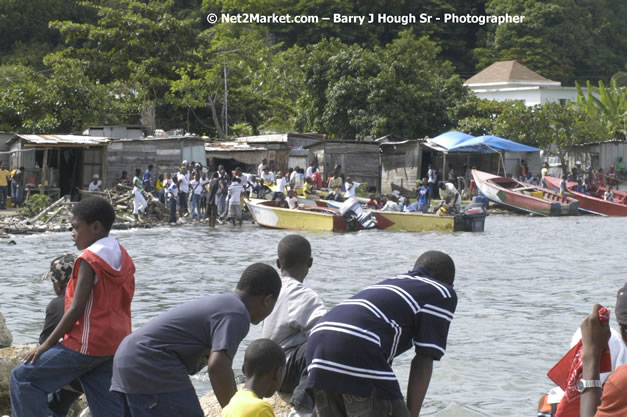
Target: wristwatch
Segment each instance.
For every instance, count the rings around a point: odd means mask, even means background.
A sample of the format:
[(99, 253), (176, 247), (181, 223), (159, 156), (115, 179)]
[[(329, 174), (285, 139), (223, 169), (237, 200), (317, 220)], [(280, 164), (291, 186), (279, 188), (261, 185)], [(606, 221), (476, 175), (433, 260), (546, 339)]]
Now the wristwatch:
[(602, 388), (602, 384), (600, 380), (587, 380), (581, 379), (577, 384), (577, 388), (580, 393), (583, 393), (586, 389), (591, 388)]

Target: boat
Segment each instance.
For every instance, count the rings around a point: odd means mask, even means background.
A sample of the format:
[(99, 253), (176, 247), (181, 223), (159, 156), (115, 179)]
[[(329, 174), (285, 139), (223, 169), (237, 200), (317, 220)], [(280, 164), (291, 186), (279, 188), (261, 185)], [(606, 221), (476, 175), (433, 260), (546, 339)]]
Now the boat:
[[(606, 216), (627, 216), (627, 193), (615, 190), (612, 190), (614, 196), (615, 202), (608, 201), (603, 199), (603, 194), (608, 190), (604, 187), (597, 187), (597, 190), (591, 195), (574, 191), (574, 187), (577, 186), (577, 182), (567, 181), (567, 187), (569, 193), (579, 201), (579, 209), (583, 211)], [(545, 176), (546, 183), (549, 188), (559, 192), (561, 179), (555, 177)]]
[(483, 232), (487, 210), (483, 204), (472, 204), (467, 206), (463, 209), (463, 213), (454, 215), (440, 215), (433, 213), (409, 212), (400, 212), (373, 210), (372, 212), (378, 229), (389, 231), (422, 232), (427, 231), (460, 231)]
[(341, 214), (339, 209), (331, 207), (321, 207), (313, 205), (303, 205), (296, 209), (283, 208), (279, 207), (277, 201), (257, 199), (243, 199), (255, 222), (261, 226), (272, 228), (317, 231), (326, 231), (341, 232), (365, 229), (360, 223), (347, 218)]
[(579, 206), (577, 199), (567, 196), (562, 196), (557, 192), (538, 186), (521, 182), (512, 178), (502, 177), (474, 169), (472, 172), (474, 179), (481, 193), (494, 202), (516, 209), (530, 213), (543, 216), (554, 216), (577, 215)]

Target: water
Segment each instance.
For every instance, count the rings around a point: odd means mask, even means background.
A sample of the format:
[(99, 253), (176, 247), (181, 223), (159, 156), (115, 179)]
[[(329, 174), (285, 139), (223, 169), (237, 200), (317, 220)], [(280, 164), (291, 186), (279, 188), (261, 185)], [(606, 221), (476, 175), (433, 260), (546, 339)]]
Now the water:
[[(430, 248), (445, 251), (453, 257), (457, 270), (455, 286), (460, 301), (450, 330), (447, 353), (435, 367), (422, 415), (434, 415), (453, 403), (487, 416), (511, 416), (534, 415), (539, 396), (552, 386), (545, 374), (567, 350), (571, 335), (596, 302), (614, 307), (616, 291), (627, 279), (625, 226), (627, 219), (585, 216), (569, 218), (538, 218), (493, 215), (486, 219), (486, 233), (400, 233), (369, 231), (349, 234), (303, 233), (311, 241), (315, 262), (305, 282), (320, 293), (330, 306), (352, 295), (359, 289), (387, 276), (408, 271), (420, 253)], [(224, 225), (208, 234), (206, 226), (194, 226), (113, 232), (137, 263), (136, 291), (133, 303), (133, 326), (137, 327), (164, 310), (202, 295), (232, 291), (244, 267), (259, 261), (274, 264), (278, 242), (288, 232), (265, 229), (247, 223), (240, 229)], [(75, 250), (69, 233), (17, 237), (15, 247), (0, 241), (0, 309), (5, 316), (17, 344), (35, 342), (41, 329), (46, 305), (53, 295), (50, 282), (39, 279), (57, 254)], [(412, 353), (407, 352), (395, 360), (394, 368), (405, 390)], [(245, 346), (260, 335), (260, 326), (253, 326), (235, 358), (234, 367), (240, 369)], [(193, 377), (198, 393), (204, 394), (211, 388), (205, 371)]]

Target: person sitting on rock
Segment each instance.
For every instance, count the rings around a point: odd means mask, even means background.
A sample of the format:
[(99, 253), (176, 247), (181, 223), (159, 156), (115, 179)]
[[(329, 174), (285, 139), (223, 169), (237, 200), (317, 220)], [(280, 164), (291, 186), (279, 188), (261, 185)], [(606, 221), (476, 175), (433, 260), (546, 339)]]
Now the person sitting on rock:
[(223, 409), (222, 417), (276, 417), (273, 408), (264, 398), (270, 397), (277, 391), (283, 380), (286, 361), (285, 354), (278, 344), (268, 339), (259, 339), (252, 342), (246, 350), (242, 370), (246, 378), (243, 389), (239, 390), (231, 399), (228, 405)]
[[(57, 297), (50, 301), (46, 309), (44, 325), (39, 337), (39, 344), (43, 344), (50, 334), (54, 331), (64, 314), (66, 285), (71, 277), (76, 257), (74, 254), (67, 253), (56, 258), (51, 262), (50, 269), (47, 273), (42, 276), (42, 280), (50, 279)], [(79, 380), (75, 380), (66, 387), (60, 389), (48, 396), (48, 408), (52, 416), (66, 416), (74, 401), (79, 398), (83, 391), (82, 387)]]
[(255, 263), (244, 269), (234, 292), (207, 296), (182, 304), (162, 313), (132, 333), (122, 341), (114, 357), (111, 391), (119, 393), (127, 411), (124, 416), (159, 417), (166, 416), (195, 417), (204, 415), (190, 377), (208, 365), (208, 374), (216, 397), (222, 408), (227, 405), (237, 390), (232, 367), (232, 362), (240, 343), (248, 333), (250, 324), (258, 324), (268, 316), (273, 309), (281, 289), (281, 280), (276, 270), (267, 264)]

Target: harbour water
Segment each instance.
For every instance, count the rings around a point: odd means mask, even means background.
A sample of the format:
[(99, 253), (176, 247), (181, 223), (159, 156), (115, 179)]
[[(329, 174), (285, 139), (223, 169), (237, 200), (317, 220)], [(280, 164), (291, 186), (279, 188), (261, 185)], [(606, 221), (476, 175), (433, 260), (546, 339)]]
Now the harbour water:
[[(456, 314), (450, 329), (447, 353), (435, 367), (422, 415), (435, 415), (447, 407), (488, 416), (513, 416), (534, 415), (539, 396), (552, 387), (545, 373), (568, 349), (571, 336), (596, 301), (613, 308), (617, 289), (627, 281), (627, 239), (625, 235), (627, 219), (586, 216), (565, 218), (536, 218), (500, 215), (487, 217), (485, 233), (397, 233), (374, 231), (342, 234), (303, 233), (312, 243), (315, 262), (305, 282), (319, 292), (331, 307), (359, 289), (389, 275), (407, 272), (419, 254), (428, 249), (443, 250), (453, 256), (457, 269), (455, 286), (459, 300)], [(275, 264), (277, 242), (288, 232), (260, 228), (246, 223), (241, 229), (223, 225), (210, 233), (204, 225), (113, 232), (136, 262), (136, 291), (133, 303), (133, 326), (137, 327), (168, 308), (203, 295), (231, 291), (246, 265), (257, 261)], [(8, 245), (6, 240), (0, 241), (0, 307), (17, 344), (35, 342), (41, 329), (46, 305), (53, 296), (51, 283), (40, 279), (54, 257), (66, 251), (76, 251), (69, 233), (15, 237), (16, 245)], [(407, 352), (395, 360), (394, 368), (405, 389), (412, 353)], [(235, 358), (234, 367), (240, 368), (245, 346), (260, 335), (260, 326), (253, 326)], [(193, 377), (197, 391), (202, 395), (212, 388), (204, 371)]]

